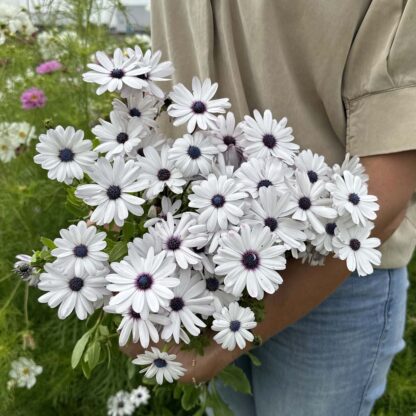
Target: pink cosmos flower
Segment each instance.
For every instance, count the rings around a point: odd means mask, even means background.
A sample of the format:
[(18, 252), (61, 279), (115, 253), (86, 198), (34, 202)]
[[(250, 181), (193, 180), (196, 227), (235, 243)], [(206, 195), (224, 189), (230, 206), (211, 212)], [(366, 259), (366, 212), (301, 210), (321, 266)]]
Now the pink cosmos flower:
[(27, 110), (35, 108), (40, 108), (45, 106), (47, 100), (46, 96), (42, 90), (35, 87), (32, 87), (23, 92), (20, 98), (21, 103), (23, 109)]
[(62, 65), (59, 61), (55, 60), (49, 60), (51, 61), (46, 61), (37, 66), (36, 71), (39, 74), (45, 74), (57, 71), (61, 69)]

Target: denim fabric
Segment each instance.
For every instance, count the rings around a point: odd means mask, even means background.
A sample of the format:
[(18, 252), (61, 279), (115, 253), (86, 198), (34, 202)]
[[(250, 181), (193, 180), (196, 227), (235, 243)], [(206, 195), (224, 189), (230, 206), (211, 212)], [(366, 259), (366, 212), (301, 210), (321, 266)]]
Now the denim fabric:
[(406, 268), (377, 270), (370, 276), (361, 278), (352, 274), (327, 300), (301, 320), (273, 337), (253, 352), (263, 364), (259, 367), (253, 366), (247, 357), (240, 358), (236, 363), (244, 369), (252, 383), (253, 396), (239, 394), (221, 385), (219, 389), (221, 395), (237, 416), (368, 416), (376, 399), (383, 394), (386, 384), (386, 377), (394, 355), (404, 348), (403, 336), (406, 308), (406, 295), (408, 284)]

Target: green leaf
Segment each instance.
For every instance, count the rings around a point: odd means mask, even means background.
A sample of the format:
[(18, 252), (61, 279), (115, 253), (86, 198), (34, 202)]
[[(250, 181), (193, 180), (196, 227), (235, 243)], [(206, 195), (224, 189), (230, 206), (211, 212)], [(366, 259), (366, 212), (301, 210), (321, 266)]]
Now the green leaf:
[(106, 337), (110, 336), (109, 335), (109, 330), (107, 326), (103, 325), (99, 325), (98, 330), (101, 336)]
[(88, 346), (85, 357), (85, 361), (88, 362), (89, 367), (91, 371), (96, 367), (99, 362), (101, 350), (101, 346), (99, 342), (95, 341)]
[(137, 366), (131, 363), (133, 362), (129, 361), (127, 363), (128, 368), (127, 369), (127, 376), (130, 381), (135, 375), (137, 370)]
[(245, 354), (250, 358), (251, 362), (254, 366), (260, 366), (261, 364), (261, 362), (258, 357), (253, 354), (254, 353), (248, 352)]
[(76, 343), (72, 353), (71, 360), (71, 366), (73, 369), (77, 367), (81, 359), (86, 346), (89, 340), (91, 333), (90, 331), (87, 331)]
[(186, 385), (184, 386), (183, 387), (183, 395), (181, 400), (181, 404), (183, 408), (187, 411), (188, 411), (195, 407), (199, 402), (200, 393), (200, 389), (192, 385)]
[(56, 247), (55, 243), (51, 240), (45, 237), (41, 237), (40, 240), (42, 244), (51, 250), (55, 249)]
[(117, 261), (121, 259), (125, 256), (127, 255), (127, 245), (125, 241), (119, 241), (114, 245), (109, 254), (109, 260), (110, 262)]
[(84, 376), (88, 379), (90, 378), (91, 374), (91, 370), (88, 363), (84, 361), (82, 361), (81, 365)]
[(232, 364), (224, 369), (218, 376), (218, 377), (225, 385), (230, 387), (236, 391), (247, 394), (251, 394), (251, 388), (250, 383), (246, 375), (242, 369), (238, 367), (234, 364)]
[(215, 381), (210, 384), (209, 392), (207, 398), (207, 407), (209, 407), (213, 410), (214, 416), (235, 416), (234, 414), (228, 406), (222, 399), (217, 392), (215, 386)]

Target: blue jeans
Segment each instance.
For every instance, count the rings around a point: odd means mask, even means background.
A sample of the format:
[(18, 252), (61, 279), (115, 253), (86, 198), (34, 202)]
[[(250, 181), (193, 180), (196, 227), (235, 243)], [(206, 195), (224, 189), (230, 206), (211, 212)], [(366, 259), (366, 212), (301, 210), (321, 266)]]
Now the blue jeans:
[(237, 416), (368, 416), (375, 402), (385, 391), (387, 373), (394, 356), (404, 348), (403, 334), (406, 310), (406, 295), (408, 284), (406, 268), (376, 270), (371, 276), (361, 278), (353, 274), (327, 299), (307, 316), (278, 334), (253, 352), (263, 363), (258, 367), (253, 366), (247, 356), (237, 360), (251, 381), (253, 396), (236, 393), (220, 384), (219, 393)]

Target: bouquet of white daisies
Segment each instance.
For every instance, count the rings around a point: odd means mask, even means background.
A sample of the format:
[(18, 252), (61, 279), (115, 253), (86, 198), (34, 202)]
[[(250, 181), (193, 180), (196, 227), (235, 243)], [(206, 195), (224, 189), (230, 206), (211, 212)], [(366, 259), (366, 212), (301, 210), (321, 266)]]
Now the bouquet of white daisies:
[[(314, 265), (322, 265), (327, 254), (346, 261), (348, 269), (362, 276), (372, 273), (373, 267), (380, 264), (379, 239), (370, 237), (378, 206), (376, 197), (368, 194), (368, 179), (358, 158), (347, 156), (342, 165), (328, 166), (323, 157), (308, 150), (299, 151), (286, 118), (277, 121), (269, 110), (254, 113), (237, 123), (227, 98), (214, 98), (218, 84), (193, 77), (191, 90), (179, 83), (166, 96), (158, 84), (175, 72), (171, 62), (161, 62), (161, 53), (148, 51), (144, 54), (137, 48), (124, 51), (117, 49), (111, 57), (99, 51), (83, 77), (86, 82), (98, 84), (97, 94), (108, 92), (118, 94), (108, 120), (101, 119), (92, 130), (94, 140), (84, 139), (84, 132), (72, 127), (57, 127), (40, 136), (35, 161), (48, 171), (48, 177), (68, 185), (68, 204), (81, 220), (60, 231), (60, 237), (53, 240), (43, 239), (44, 249), (34, 254), (30, 260), (21, 257), (15, 268), (24, 278), (44, 292), (38, 301), (58, 310), (58, 318), (64, 319), (73, 314), (83, 321), (97, 310), (95, 323), (76, 344), (72, 358), (74, 368), (80, 363), (86, 373), (100, 362), (106, 351), (101, 341), (117, 337), (120, 347), (132, 342), (141, 344), (145, 351), (132, 362), (143, 367), (144, 377), (155, 378), (159, 384), (180, 379), (185, 370), (175, 356), (153, 345), (161, 341), (201, 346), (209, 328), (214, 340), (225, 349), (245, 348), (247, 342), (256, 341), (252, 332), (261, 316), (262, 300), (266, 294), (274, 294), (284, 282), (280, 272), (284, 271), (289, 257), (296, 258)], [(166, 111), (174, 126), (186, 125), (187, 133), (175, 139), (165, 137), (158, 127), (159, 116)]]

